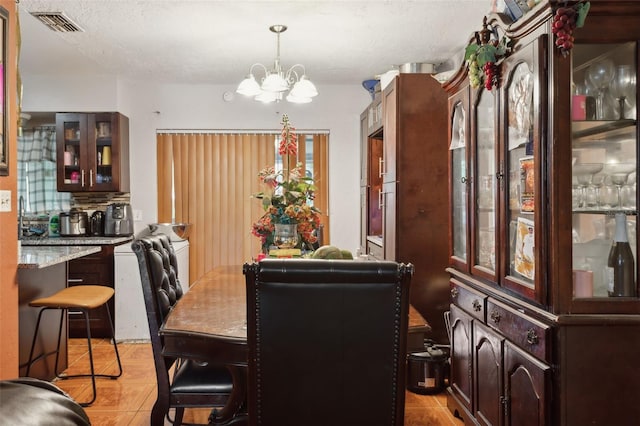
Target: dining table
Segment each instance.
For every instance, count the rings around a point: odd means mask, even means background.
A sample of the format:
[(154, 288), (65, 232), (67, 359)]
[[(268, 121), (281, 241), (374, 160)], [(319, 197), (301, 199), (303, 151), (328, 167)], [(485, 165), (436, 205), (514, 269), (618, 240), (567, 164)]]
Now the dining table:
[[(159, 332), (164, 341), (163, 353), (167, 356), (193, 359), (226, 365), (233, 377), (233, 388), (226, 405), (220, 410), (213, 411), (209, 419), (210, 424), (221, 425), (233, 425), (248, 424), (246, 409), (246, 379), (248, 359), (246, 302), (246, 287), (243, 266), (239, 265), (216, 266), (191, 285), (169, 314)], [(409, 329), (425, 332), (431, 329), (420, 313), (410, 305), (409, 314)]]

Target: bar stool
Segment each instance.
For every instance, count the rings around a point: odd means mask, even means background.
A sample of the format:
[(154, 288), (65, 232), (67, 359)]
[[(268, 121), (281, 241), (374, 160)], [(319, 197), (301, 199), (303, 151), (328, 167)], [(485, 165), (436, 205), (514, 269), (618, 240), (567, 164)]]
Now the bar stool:
[[(79, 404), (85, 407), (90, 405), (96, 400), (96, 388), (95, 377), (102, 377), (116, 379), (122, 375), (122, 368), (115, 337), (112, 317), (107, 302), (114, 296), (114, 289), (109, 287), (96, 285), (79, 285), (66, 288), (50, 296), (33, 300), (28, 304), (32, 307), (41, 307), (37, 320), (29, 356), (26, 373), (27, 377), (33, 363), (52, 354), (40, 354), (34, 361), (33, 354), (42, 315), (48, 309), (61, 309), (61, 314), (54, 370), (56, 377), (63, 379), (82, 377), (91, 377), (92, 381), (93, 395), (92, 400)], [(79, 310), (83, 313), (86, 323), (86, 331), (90, 362), (91, 374), (60, 375), (58, 371), (58, 364), (62, 332), (62, 328), (66, 314), (69, 309)], [(91, 340), (89, 310), (101, 307), (102, 305), (106, 308), (112, 335), (112, 338), (119, 370), (118, 375), (95, 374)]]

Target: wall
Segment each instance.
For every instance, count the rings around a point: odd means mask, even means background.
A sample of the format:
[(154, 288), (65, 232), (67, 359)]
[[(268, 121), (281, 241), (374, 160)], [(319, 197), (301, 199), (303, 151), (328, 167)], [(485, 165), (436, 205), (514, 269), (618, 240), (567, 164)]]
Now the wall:
[[(272, 105), (264, 105), (236, 94), (234, 85), (157, 84), (99, 75), (89, 77), (67, 76), (23, 75), (23, 111), (103, 111), (118, 110), (130, 118), (131, 202), (133, 208), (141, 210), (143, 220), (136, 223), (136, 231), (157, 220), (156, 149), (156, 129), (223, 130), (280, 130), (281, 113), (287, 113), (295, 127), (302, 130), (330, 130), (330, 202), (331, 243), (355, 251), (359, 244), (359, 116), (370, 101), (370, 95), (358, 84), (351, 86), (319, 86), (320, 95), (310, 104), (297, 105), (284, 102)], [(222, 97), (225, 91), (233, 92), (234, 100), (226, 103)]]
[[(8, 143), (8, 150), (9, 176), (0, 176), (0, 190), (7, 190), (11, 192), (11, 212), (0, 212), (0, 361), (0, 380), (15, 378), (18, 374), (18, 298), (17, 275), (17, 186), (16, 173), (17, 165), (16, 161), (17, 149), (16, 139), (17, 135), (16, 90), (9, 90), (4, 93), (9, 107), (7, 121), (8, 126), (3, 133)], [(9, 36), (7, 44), (8, 48), (6, 64), (16, 64), (15, 39), (16, 25), (15, 18), (16, 4), (15, 0), (0, 0), (0, 5), (9, 12), (8, 32)], [(7, 88), (16, 88), (16, 71), (9, 66), (5, 70), (5, 75), (7, 79)]]

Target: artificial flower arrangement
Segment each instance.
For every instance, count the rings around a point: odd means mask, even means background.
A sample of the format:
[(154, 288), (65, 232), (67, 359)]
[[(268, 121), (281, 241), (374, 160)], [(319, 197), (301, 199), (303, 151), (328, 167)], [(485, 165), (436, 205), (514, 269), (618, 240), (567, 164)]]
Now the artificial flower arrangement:
[(262, 205), (265, 212), (262, 217), (252, 225), (252, 234), (260, 239), (263, 252), (267, 252), (270, 247), (274, 244), (275, 224), (297, 224), (299, 246), (310, 249), (317, 242), (317, 238), (313, 231), (320, 226), (320, 211), (309, 203), (314, 197), (315, 187), (313, 177), (307, 176), (302, 164), (298, 163), (294, 168), (290, 168), (289, 162), (290, 156), (297, 156), (297, 137), (295, 129), (291, 126), (287, 115), (283, 114), (282, 123), (283, 127), (278, 152), (285, 159), (283, 170), (277, 171), (270, 165), (259, 172), (260, 182), (265, 186), (265, 190), (254, 194), (253, 197), (262, 200)]

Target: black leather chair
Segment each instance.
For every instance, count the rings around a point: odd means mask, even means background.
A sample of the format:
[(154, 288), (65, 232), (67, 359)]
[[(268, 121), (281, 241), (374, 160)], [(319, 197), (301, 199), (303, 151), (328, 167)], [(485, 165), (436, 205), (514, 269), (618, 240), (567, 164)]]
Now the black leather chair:
[[(165, 415), (171, 421), (168, 415), (169, 408), (176, 408), (174, 424), (181, 424), (185, 407), (223, 407), (232, 389), (232, 377), (226, 367), (192, 360), (167, 357), (162, 354), (163, 340), (158, 331), (174, 305), (184, 294), (177, 276), (177, 261), (174, 249), (168, 237), (164, 235), (156, 235), (137, 239), (131, 244), (137, 256), (140, 271), (157, 379), (158, 395), (151, 414), (151, 425), (163, 425)], [(169, 376), (169, 369), (175, 364), (176, 366), (172, 379)]]
[(67, 394), (52, 383), (29, 377), (16, 378), (18, 379), (0, 381), (0, 425), (24, 425), (35, 426), (42, 425), (73, 426), (90, 426), (90, 420), (81, 405), (76, 402)]
[(248, 411), (250, 425), (274, 426), (402, 426), (404, 418), (405, 369), (409, 303), (409, 286), (414, 266), (389, 262), (295, 259), (266, 259), (258, 263), (244, 265), (247, 290), (247, 328), (249, 351)]

